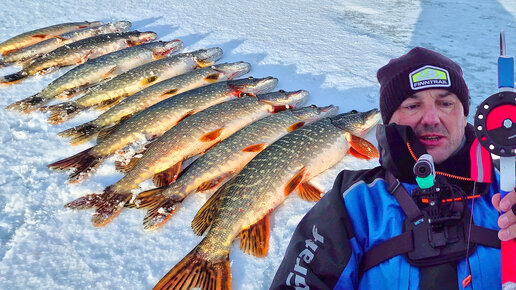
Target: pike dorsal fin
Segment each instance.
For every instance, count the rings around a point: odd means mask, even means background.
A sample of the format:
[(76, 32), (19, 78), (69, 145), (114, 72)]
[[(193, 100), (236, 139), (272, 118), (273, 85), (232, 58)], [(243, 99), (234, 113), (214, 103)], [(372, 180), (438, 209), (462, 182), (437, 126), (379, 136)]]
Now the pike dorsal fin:
[(222, 195), (225, 190), (230, 182), (230, 181), (227, 182), (215, 192), (201, 208), (195, 216), (191, 224), (193, 230), (195, 234), (201, 236), (206, 230), (213, 222), (215, 216), (218, 210)]
[(297, 187), (302, 181), (306, 172), (306, 168), (304, 167), (302, 167), (290, 180), (285, 187), (284, 192), (285, 196), (289, 195), (292, 191), (294, 191)]
[(241, 240), (240, 243), (240, 248), (246, 253), (259, 257), (265, 257), (267, 253), (268, 249), (269, 235), (269, 213), (256, 223), (252, 225), (247, 229), (241, 230), (240, 235)]

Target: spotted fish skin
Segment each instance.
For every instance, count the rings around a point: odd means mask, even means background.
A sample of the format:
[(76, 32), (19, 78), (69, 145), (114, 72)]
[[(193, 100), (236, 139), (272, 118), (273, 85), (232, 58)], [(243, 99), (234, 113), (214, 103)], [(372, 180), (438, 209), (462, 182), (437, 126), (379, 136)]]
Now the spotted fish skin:
[(0, 83), (9, 84), (16, 83), (29, 76), (39, 73), (47, 72), (55, 68), (78, 64), (105, 54), (155, 39), (158, 35), (153, 32), (146, 32), (131, 31), (127, 32), (102, 34), (77, 41), (60, 47), (34, 60), (23, 66), (22, 70), (13, 74), (5, 76), (0, 80)]
[[(240, 172), (244, 166), (269, 145), (286, 134), (302, 126), (337, 113), (338, 108), (333, 106), (319, 108), (314, 106), (283, 111), (261, 119), (249, 125), (222, 141), (191, 164), (178, 180), (168, 186), (149, 191), (150, 195), (146, 192), (139, 195), (134, 202), (138, 207), (150, 208), (148, 216), (144, 221), (144, 229), (152, 230), (160, 226), (169, 218), (170, 210), (177, 208), (177, 203), (181, 202), (188, 194), (194, 191), (200, 192), (215, 189)], [(297, 92), (308, 94), (305, 90)]]
[(199, 69), (168, 79), (146, 88), (130, 96), (119, 104), (105, 112), (92, 121), (64, 131), (57, 135), (65, 137), (71, 137), (73, 145), (85, 141), (95, 136), (102, 128), (114, 125), (127, 118), (159, 102), (193, 89), (215, 83), (229, 80), (247, 73), (250, 71), (250, 64), (245, 62), (237, 62), (235, 63), (227, 63)]
[(76, 169), (69, 177), (69, 182), (78, 182), (86, 178), (88, 174), (106, 158), (124, 147), (143, 139), (147, 140), (161, 136), (183, 119), (206, 108), (235, 98), (242, 97), (248, 94), (255, 94), (268, 92), (276, 86), (278, 80), (271, 77), (256, 79), (251, 77), (244, 79), (234, 80), (210, 85), (186, 92), (156, 104), (132, 117), (123, 123), (107, 137), (93, 147), (70, 157), (48, 165), (49, 168), (59, 170)]
[(162, 41), (152, 42), (130, 47), (104, 55), (86, 62), (72, 69), (52, 82), (40, 92), (32, 96), (16, 102), (8, 106), (7, 109), (28, 113), (37, 109), (52, 100), (63, 96), (68, 97), (85, 90), (94, 85), (104, 80), (112, 78), (122, 73), (139, 66), (164, 57), (169, 54), (175, 53), (183, 47), (182, 41), (176, 39), (171, 41)]
[(286, 192), (286, 186), (291, 183), (292, 178), (303, 172), (300, 181), (305, 181), (335, 164), (349, 148), (346, 139), (346, 134), (362, 134), (379, 121), (379, 110), (373, 111), (362, 113), (360, 118), (352, 117), (357, 113), (347, 113), (348, 121), (343, 114), (324, 119), (302, 127), (286, 135), (269, 146), (246, 165), (240, 173), (216, 192), (197, 214), (192, 223), (195, 232), (200, 235), (209, 227), (209, 231), (200, 243), (159, 281), (155, 288), (187, 289), (195, 287), (215, 287), (215, 285), (204, 285), (205, 279), (199, 277), (214, 276), (210, 279), (218, 288), (230, 289), (229, 254), (232, 242), (240, 233), (241, 247), (245, 252), (258, 256), (265, 256), (268, 248), (268, 214), (282, 203), (290, 192)]
[(306, 95), (278, 92), (232, 100), (214, 106), (200, 112), (184, 120), (154, 141), (136, 164), (122, 179), (106, 188), (102, 194), (94, 196), (95, 203), (91, 203), (91, 195), (84, 196), (66, 205), (71, 208), (80, 208), (96, 206), (97, 209), (91, 220), (95, 226), (103, 226), (119, 214), (122, 209), (132, 196), (131, 190), (137, 188), (140, 183), (158, 174), (169, 173), (170, 169), (180, 168), (182, 161), (194, 156), (200, 154), (245, 126), (274, 112), (278, 106), (295, 106), (306, 101)]
[(221, 58), (222, 52), (221, 48), (216, 47), (171, 56), (142, 65), (119, 75), (116, 77), (102, 84), (91, 89), (83, 96), (73, 101), (49, 107), (48, 108), (51, 112), (49, 119), (50, 124), (56, 124), (68, 120), (82, 110), (92, 107), (97, 106), (97, 108), (108, 108), (116, 104), (125, 98), (145, 88), (162, 81), (188, 72), (200, 67), (205, 63), (213, 64), (212, 62)]
[(36, 58), (61, 46), (83, 39), (101, 34), (121, 32), (125, 32), (129, 30), (131, 26), (131, 23), (127, 21), (119, 21), (121, 22), (110, 23), (102, 25), (75, 30), (61, 34), (57, 37), (53, 37), (33, 45), (21, 49), (3, 57), (3, 64), (27, 61)]
[(97, 21), (93, 22), (86, 22), (78, 22), (64, 23), (50, 26), (34, 30), (20, 34), (4, 41), (0, 45), (0, 53), (4, 56), (8, 55), (20, 49), (37, 43), (64, 33), (75, 30), (88, 27), (92, 27), (97, 26), (103, 24)]

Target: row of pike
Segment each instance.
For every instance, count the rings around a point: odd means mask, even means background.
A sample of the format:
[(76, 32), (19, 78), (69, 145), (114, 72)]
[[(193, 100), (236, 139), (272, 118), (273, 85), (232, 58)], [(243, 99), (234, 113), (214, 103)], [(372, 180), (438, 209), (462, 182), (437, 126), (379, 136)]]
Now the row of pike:
[[(234, 79), (250, 72), (250, 63), (240, 62), (213, 65), (223, 54), (219, 47), (172, 55), (183, 47), (179, 40), (144, 43), (157, 38), (154, 32), (129, 32), (130, 22), (123, 21), (103, 25), (97, 22), (68, 23), (26, 33), (0, 43), (0, 52), (3, 56), (2, 64), (22, 64), (22, 71), (3, 77), (3, 83), (13, 83), (31, 75), (58, 67), (83, 63), (64, 74), (35, 95), (11, 104), (6, 108), (27, 113), (37, 109), (50, 112), (49, 123), (63, 123), (87, 108), (109, 109), (90, 122), (63, 131), (58, 135), (71, 139), (72, 144), (78, 144), (97, 136), (97, 144), (82, 152), (49, 165), (53, 170), (73, 170), (69, 177), (70, 182), (81, 182), (108, 157), (115, 155), (116, 168), (126, 174), (122, 179), (106, 188), (102, 194), (89, 194), (69, 203), (65, 207), (77, 209), (96, 208), (92, 221), (95, 226), (103, 226), (113, 219), (125, 206), (149, 210), (143, 221), (145, 230), (157, 229), (167, 221), (190, 192), (216, 191), (193, 219), (192, 228), (200, 236), (210, 228), (204, 239), (157, 284), (156, 288), (187, 289), (198, 287), (205, 289), (230, 289), (229, 251), (232, 241), (240, 235), (242, 251), (257, 256), (266, 256), (268, 244), (268, 215), (295, 189), (302, 199), (318, 201), (323, 193), (308, 180), (336, 164), (347, 151), (360, 158), (378, 157), (377, 149), (361, 137), (379, 121), (379, 113), (376, 109), (362, 113), (354, 111), (337, 115), (338, 107), (301, 107), (308, 99), (308, 91), (287, 92), (283, 91), (271, 92), (279, 81), (274, 77)], [(157, 188), (133, 194), (142, 182), (152, 178)], [(83, 94), (74, 100), (49, 106), (43, 106), (57, 99), (71, 97), (79, 93)], [(197, 159), (186, 168), (182, 164), (189, 159)]]

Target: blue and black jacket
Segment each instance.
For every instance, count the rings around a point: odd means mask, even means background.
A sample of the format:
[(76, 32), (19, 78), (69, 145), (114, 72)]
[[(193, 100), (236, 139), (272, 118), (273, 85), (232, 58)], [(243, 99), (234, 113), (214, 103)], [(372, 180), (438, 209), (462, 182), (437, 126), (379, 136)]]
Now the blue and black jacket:
[[(403, 233), (403, 225), (406, 215), (399, 203), (389, 190), (386, 174), (390, 172), (409, 193), (417, 186), (412, 171), (415, 161), (412, 155), (419, 156), (425, 153), (424, 147), (417, 139), (409, 127), (394, 124), (386, 126), (380, 125), (377, 131), (377, 139), (379, 143), (381, 166), (372, 169), (359, 171), (342, 171), (337, 177), (332, 188), (305, 216), (296, 228), (284, 258), (274, 278), (271, 289), (412, 289), (442, 287), (438, 274), (430, 285), (421, 285), (422, 268), (411, 265), (403, 254), (394, 256), (361, 273), (360, 268), (364, 255), (374, 247)], [(482, 156), (474, 135), (472, 126), (468, 125), (466, 129), (465, 140), (460, 149), (444, 162), (436, 166), (436, 171), (444, 172), (453, 177), (445, 177), (447, 182), (457, 185), (468, 195), (480, 197), (469, 199), (468, 204), (475, 225), (489, 229), (493, 232), (498, 229), (497, 222), (499, 214), (491, 204), (491, 196), (498, 192), (498, 176), (495, 172), (488, 154)], [(469, 257), (452, 262), (455, 281), (450, 289), (501, 289), (501, 277), (500, 252), (499, 248), (479, 244), (468, 252)], [(459, 180), (453, 176), (466, 177), (473, 180)], [(463, 281), (470, 275), (471, 280), (463, 286)]]

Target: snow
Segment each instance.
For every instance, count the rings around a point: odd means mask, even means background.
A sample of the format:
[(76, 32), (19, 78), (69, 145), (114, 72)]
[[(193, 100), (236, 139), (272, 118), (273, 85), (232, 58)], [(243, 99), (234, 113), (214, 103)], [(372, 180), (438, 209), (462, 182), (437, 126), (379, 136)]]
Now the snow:
[[(155, 31), (161, 40), (181, 39), (188, 51), (220, 45), (224, 52), (221, 62), (246, 61), (252, 64), (251, 75), (257, 77), (273, 76), (280, 79), (278, 89), (290, 90), (307, 89), (311, 94), (309, 102), (321, 106), (330, 104), (339, 105), (341, 113), (352, 109), (367, 110), (378, 106), (378, 86), (376, 80), (376, 69), (415, 46), (422, 46), (439, 51), (458, 62), (462, 67), (471, 92), (470, 122), (476, 106), (488, 96), (497, 92), (496, 65), (500, 29), (506, 31), (508, 55), (516, 55), (516, 4), (515, 0), (485, 1), (478, 0), (436, 1), (388, 0), (253, 1), (203, 0), (179, 1), (94, 1), (49, 0), (45, 1), (5, 0), (0, 5), (0, 41), (29, 30), (64, 22), (88, 20), (114, 21), (129, 20), (139, 31)], [(94, 228), (90, 221), (92, 210), (74, 211), (64, 208), (64, 204), (88, 193), (99, 192), (123, 176), (115, 171), (112, 159), (101, 166), (93, 177), (80, 184), (68, 185), (65, 174), (48, 170), (46, 165), (92, 146), (92, 142), (73, 147), (66, 140), (55, 136), (57, 132), (93, 119), (99, 112), (87, 112), (64, 124), (52, 126), (46, 122), (46, 115), (40, 112), (24, 115), (0, 109), (0, 272), (0, 289), (79, 289), (84, 288), (107, 289), (149, 289), (201, 240), (189, 228), (192, 218), (207, 199), (207, 195), (196, 194), (189, 196), (165, 226), (154, 232), (144, 232), (141, 224), (145, 211), (126, 209), (106, 227)], [(296, 224), (313, 204), (291, 194), (284, 204), (271, 215), (269, 253), (264, 259), (248, 256), (234, 243), (230, 254), (233, 289), (267, 289), (281, 260)], [(16, 85), (0, 88), (0, 108), (35, 93), (67, 70), (63, 69), (51, 74), (32, 78)], [(316, 179), (316, 183), (328, 190), (337, 173), (344, 168), (358, 169), (376, 166), (378, 160), (368, 161), (347, 157), (338, 165)], [(1, 75), (13, 72), (18, 68), (12, 67), (0, 70)], [(374, 143), (374, 131), (366, 137)], [(141, 186), (150, 189), (150, 182)]]

